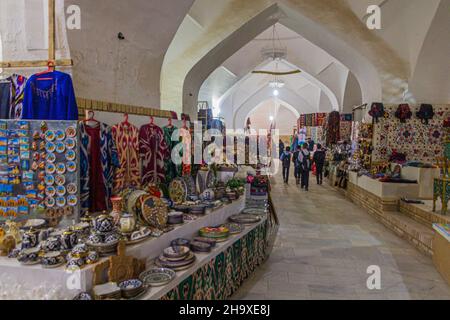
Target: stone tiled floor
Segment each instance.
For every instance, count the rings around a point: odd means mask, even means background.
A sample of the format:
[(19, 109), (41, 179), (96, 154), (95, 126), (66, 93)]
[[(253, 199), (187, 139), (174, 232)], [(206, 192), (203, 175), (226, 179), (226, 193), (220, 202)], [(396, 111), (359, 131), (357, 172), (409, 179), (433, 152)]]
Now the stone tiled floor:
[[(327, 185), (317, 186), (312, 175), (310, 191), (305, 192), (296, 187), (293, 178), (289, 186), (283, 185), (282, 178), (278, 176), (273, 181), (272, 197), (280, 219), (279, 233), (272, 253), (266, 263), (256, 270), (232, 298), (237, 299), (418, 299), (450, 299), (450, 288), (434, 268), (431, 258), (422, 254), (383, 226), (362, 209), (349, 201), (342, 195)], [(367, 269), (369, 265), (378, 265), (381, 270), (381, 290), (369, 290), (366, 284), (368, 276)]]

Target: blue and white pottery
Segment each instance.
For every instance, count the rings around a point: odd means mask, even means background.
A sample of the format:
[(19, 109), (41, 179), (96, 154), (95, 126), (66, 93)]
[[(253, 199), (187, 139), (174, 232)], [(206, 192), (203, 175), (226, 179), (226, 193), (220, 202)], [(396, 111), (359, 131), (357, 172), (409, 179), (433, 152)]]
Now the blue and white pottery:
[(88, 241), (93, 244), (96, 244), (103, 243), (103, 235), (102, 235), (98, 233), (91, 233), (88, 238)]
[(105, 235), (104, 242), (104, 243), (108, 244), (113, 243), (119, 241), (120, 237), (116, 232), (112, 232), (110, 233)]
[(22, 239), (22, 249), (34, 248), (35, 247), (38, 245), (39, 237), (39, 231), (37, 230), (30, 229), (23, 234)]
[(71, 252), (72, 256), (78, 255), (79, 256), (86, 256), (88, 253), (88, 246), (86, 244), (82, 243), (78, 244), (73, 248)]
[(31, 264), (38, 263), (39, 261), (39, 255), (40, 249), (38, 248), (29, 248), (21, 251), (18, 256), (18, 261), (24, 264)]
[(70, 250), (77, 244), (78, 240), (78, 235), (76, 232), (69, 230), (67, 230), (63, 232), (61, 236), (61, 241), (65, 249)]
[(142, 287), (143, 283), (141, 280), (137, 279), (130, 279), (132, 280), (127, 280), (120, 283), (119, 286), (121, 290), (129, 290), (136, 289), (140, 287)]
[(112, 231), (114, 227), (114, 221), (112, 216), (108, 215), (100, 215), (93, 220), (93, 224), (94, 228), (97, 232), (107, 233)]
[(89, 252), (86, 258), (86, 263), (89, 264), (93, 264), (97, 262), (98, 262), (99, 258), (99, 254), (95, 251), (89, 251)]
[(62, 252), (57, 251), (53, 251), (55, 252), (50, 252), (41, 257), (41, 264), (46, 267), (50, 267), (59, 265), (63, 263), (64, 263), (64, 258), (61, 253)]
[(59, 251), (61, 248), (61, 244), (60, 239), (59, 239), (55, 237), (49, 237), (43, 244), (43, 249), (47, 251)]

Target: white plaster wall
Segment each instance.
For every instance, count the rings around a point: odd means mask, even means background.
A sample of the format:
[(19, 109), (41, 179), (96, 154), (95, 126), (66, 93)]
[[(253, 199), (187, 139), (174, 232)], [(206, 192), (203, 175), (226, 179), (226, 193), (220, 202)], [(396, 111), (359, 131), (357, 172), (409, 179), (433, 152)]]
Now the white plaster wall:
[[(47, 1), (43, 0), (0, 0), (0, 32), (2, 36), (3, 58), (1, 59), (5, 61), (34, 60), (48, 60), (48, 43), (47, 36), (48, 22)], [(70, 50), (67, 37), (66, 30), (64, 8), (64, 0), (58, 0), (56, 3), (56, 59), (66, 59), (70, 58)], [(17, 73), (22, 75), (29, 76), (37, 72), (42, 71), (42, 68), (27, 68), (17, 69), (5, 68), (3, 73)], [(58, 69), (70, 73), (70, 68), (60, 68)], [(33, 6), (34, 11), (26, 10), (26, 6)], [(40, 26), (40, 28), (33, 28), (33, 26)]]

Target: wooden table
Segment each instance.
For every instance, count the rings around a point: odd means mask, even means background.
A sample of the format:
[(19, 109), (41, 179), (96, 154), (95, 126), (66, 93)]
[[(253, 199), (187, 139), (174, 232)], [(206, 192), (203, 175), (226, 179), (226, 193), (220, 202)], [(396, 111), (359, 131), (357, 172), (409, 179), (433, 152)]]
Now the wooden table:
[(435, 266), (438, 271), (448, 283), (450, 286), (450, 234), (448, 230), (443, 225), (437, 224), (433, 224), (433, 228), (435, 232), (433, 243), (433, 261)]

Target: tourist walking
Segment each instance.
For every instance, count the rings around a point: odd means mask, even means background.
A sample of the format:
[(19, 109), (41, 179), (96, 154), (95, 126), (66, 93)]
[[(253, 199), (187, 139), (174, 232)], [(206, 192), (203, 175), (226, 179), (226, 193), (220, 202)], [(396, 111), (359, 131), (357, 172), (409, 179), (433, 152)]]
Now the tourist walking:
[(301, 166), (301, 188), (303, 189), (304, 187), (305, 191), (309, 191), (309, 176), (311, 168), (311, 161), (310, 157), (311, 157), (310, 153), (308, 149), (309, 146), (308, 143), (304, 143), (302, 148), (299, 153), (299, 162)]
[(290, 167), (291, 163), (291, 156), (290, 147), (286, 147), (285, 151), (282, 154), (280, 158), (281, 162), (282, 162), (283, 172), (283, 177), (284, 183), (288, 184)]
[(315, 163), (316, 167), (316, 175), (317, 183), (318, 185), (322, 185), (323, 179), (323, 170), (325, 162), (326, 154), (325, 150), (321, 148), (323, 147), (319, 144), (317, 145), (317, 149), (315, 152), (313, 156), (313, 163)]

